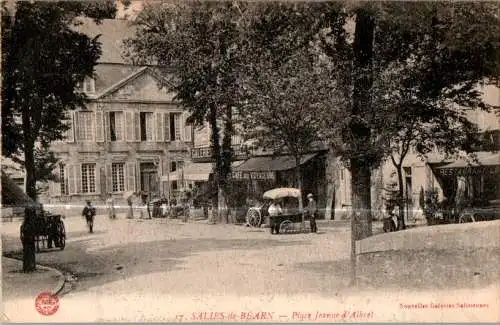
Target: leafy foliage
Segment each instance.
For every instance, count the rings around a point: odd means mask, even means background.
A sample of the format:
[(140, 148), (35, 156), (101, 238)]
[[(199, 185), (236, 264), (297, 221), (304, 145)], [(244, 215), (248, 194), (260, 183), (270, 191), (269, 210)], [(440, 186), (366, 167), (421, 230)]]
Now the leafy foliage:
[(27, 193), (31, 198), (36, 198), (36, 156), (35, 143), (40, 142), (43, 149), (51, 142), (62, 139), (63, 132), (68, 128), (65, 118), (65, 111), (83, 107), (87, 97), (75, 90), (76, 85), (86, 77), (93, 75), (93, 69), (101, 53), (100, 45), (97, 38), (92, 39), (72, 29), (72, 25), (78, 23), (76, 16), (89, 15), (98, 20), (107, 17), (112, 17), (116, 10), (112, 1), (98, 2), (23, 2), (16, 3), (15, 8), (2, 7), (2, 64), (3, 68), (2, 97), (2, 154), (8, 157), (15, 156), (24, 161), (27, 175)]
[(136, 19), (137, 30), (136, 37), (127, 41), (129, 52), (127, 56), (137, 63), (155, 63), (167, 78), (161, 85), (176, 93), (176, 100), (192, 114), (188, 120), (198, 126), (208, 122), (211, 129), (211, 142), (215, 159), (215, 180), (222, 192), (227, 192), (227, 178), (229, 174), (233, 154), (231, 146), (231, 138), (234, 133), (233, 118), (233, 111), (239, 104), (238, 100), (241, 89), (239, 74), (242, 41), (239, 26), (243, 21), (242, 11), (246, 8), (238, 3), (226, 2), (191, 2), (187, 3), (167, 3), (148, 6)]

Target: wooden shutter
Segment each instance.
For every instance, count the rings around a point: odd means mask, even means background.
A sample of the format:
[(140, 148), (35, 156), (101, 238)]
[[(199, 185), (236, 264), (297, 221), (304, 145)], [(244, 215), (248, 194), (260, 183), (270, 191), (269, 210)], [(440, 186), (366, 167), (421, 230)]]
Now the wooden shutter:
[(75, 170), (75, 183), (76, 193), (82, 193), (82, 164), (77, 164), (74, 170)]
[(74, 112), (72, 111), (70, 112), (69, 113), (69, 119), (68, 123), (69, 125), (69, 129), (65, 132), (64, 137), (67, 143), (68, 142), (74, 142), (75, 140), (75, 123)]
[(76, 165), (68, 165), (67, 168), (68, 189), (68, 192), (70, 195), (75, 194), (77, 193), (76, 186)]
[(166, 142), (171, 141), (170, 136), (170, 113), (165, 113), (163, 114), (163, 118), (164, 124), (163, 122), (164, 128), (164, 139)]
[(111, 193), (113, 192), (112, 181), (112, 164), (106, 164), (106, 171), (105, 175), (106, 183), (106, 189), (107, 193)]
[(48, 182), (49, 188), (49, 193), (50, 197), (57, 197), (61, 196), (61, 190), (60, 192), (61, 187), (61, 183), (52, 181), (50, 181)]
[(126, 166), (127, 189), (129, 191), (136, 191), (136, 165), (133, 163), (128, 163)]
[(51, 182), (53, 187), (53, 195), (58, 197), (61, 196), (61, 187), (63, 183), (63, 181), (59, 181), (61, 182)]
[(140, 112), (134, 112), (134, 117), (135, 135), (135, 140), (136, 142), (140, 142), (141, 140), (141, 131), (140, 116)]
[(107, 141), (111, 141), (111, 136), (110, 138), (111, 133), (110, 130), (110, 125), (109, 112), (103, 112), (103, 118), (104, 128), (103, 135), (105, 140)]
[(95, 164), (95, 193), (97, 194), (101, 194), (101, 171), (100, 164)]
[(164, 124), (163, 113), (159, 112), (156, 112), (155, 115), (155, 126), (156, 130), (155, 135), (157, 143), (158, 142), (163, 142), (164, 140)]
[(104, 119), (102, 110), (97, 112), (96, 111), (94, 115), (95, 121), (95, 129), (96, 131), (95, 136), (95, 140), (98, 142), (104, 142)]
[(184, 133), (183, 137), (185, 142), (191, 142), (192, 140), (192, 125), (188, 124), (187, 123), (187, 119), (189, 116), (189, 112), (188, 114), (187, 112), (183, 114), (183, 118), (182, 122), (184, 126)]
[(80, 140), (79, 129), (80, 129), (79, 120), (79, 113), (78, 111), (74, 111), (73, 114), (74, 135), (75, 141), (76, 141)]
[(126, 134), (128, 130), (128, 126), (126, 125), (125, 114), (126, 113), (125, 111), (121, 111), (121, 115), (120, 113), (119, 116), (122, 128), (122, 140), (120, 141), (125, 141), (126, 137), (125, 133)]
[(131, 142), (131, 141), (135, 141), (135, 137), (134, 118), (134, 113), (132, 112), (125, 112), (125, 128), (126, 132), (125, 133), (126, 141)]

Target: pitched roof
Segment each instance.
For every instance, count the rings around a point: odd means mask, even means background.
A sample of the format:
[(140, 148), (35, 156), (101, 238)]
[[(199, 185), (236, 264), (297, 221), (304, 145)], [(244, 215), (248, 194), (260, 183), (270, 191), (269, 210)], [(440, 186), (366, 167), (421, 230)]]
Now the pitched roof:
[(122, 64), (127, 63), (122, 56), (123, 50), (123, 41), (134, 36), (135, 34), (135, 29), (133, 26), (131, 21), (120, 19), (104, 19), (100, 24), (96, 24), (91, 18), (77, 18), (83, 23), (75, 27), (77, 31), (85, 34), (92, 38), (100, 35), (99, 40), (102, 44), (102, 54), (99, 60), (99, 63), (118, 63)]
[(144, 69), (144, 67), (136, 66), (124, 65), (120, 65), (98, 64), (95, 68), (95, 89), (96, 95), (101, 96), (111, 88), (121, 84), (137, 73)]

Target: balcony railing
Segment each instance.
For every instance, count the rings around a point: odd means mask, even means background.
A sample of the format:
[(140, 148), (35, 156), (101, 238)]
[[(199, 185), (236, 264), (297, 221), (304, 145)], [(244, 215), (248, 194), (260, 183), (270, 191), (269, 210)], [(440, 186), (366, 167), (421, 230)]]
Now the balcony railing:
[[(204, 146), (206, 147), (191, 148), (191, 159), (194, 160), (214, 160), (215, 158), (214, 156), (212, 147), (208, 146)], [(232, 145), (233, 152), (234, 154), (234, 158), (238, 160), (240, 159), (244, 159), (248, 157), (248, 155), (247, 151), (242, 149), (241, 145)]]

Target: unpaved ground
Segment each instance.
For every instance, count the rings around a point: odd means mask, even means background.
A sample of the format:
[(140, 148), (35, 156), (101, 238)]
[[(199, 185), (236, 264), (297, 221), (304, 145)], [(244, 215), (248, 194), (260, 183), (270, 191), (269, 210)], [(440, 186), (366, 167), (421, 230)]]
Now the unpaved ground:
[[(435, 240), (436, 247), (422, 250), (405, 247), (397, 251), (380, 251), (359, 256), (357, 271), (358, 288), (350, 288), (349, 239), (348, 227), (344, 224), (322, 225), (319, 234), (298, 234), (273, 236), (267, 230), (228, 225), (210, 225), (199, 223), (182, 223), (175, 220), (98, 220), (95, 234), (86, 233), (81, 219), (66, 219), (69, 236), (67, 249), (37, 254), (39, 263), (58, 267), (78, 277), (74, 290), (61, 298), (61, 309), (51, 320), (62, 319), (77, 321), (114, 320), (173, 320), (182, 316), (184, 320), (195, 321), (226, 320), (241, 321), (241, 311), (268, 311), (274, 313), (269, 321), (299, 321), (299, 313), (360, 311), (351, 319), (331, 319), (335, 313), (322, 319), (304, 317), (304, 321), (432, 321), (431, 315), (450, 321), (458, 321), (465, 317), (470, 320), (491, 320), (498, 305), (498, 262), (498, 247), (474, 247), (471, 240), (469, 250), (439, 249), (439, 240)], [(490, 303), (486, 309), (410, 310), (402, 309), (401, 303), (462, 301), (461, 295), (472, 303)], [(32, 297), (6, 302), (6, 309), (23, 320), (36, 320), (37, 314), (28, 312)], [(204, 319), (193, 318), (193, 312), (217, 312), (229, 318), (231, 312), (238, 314), (239, 319), (216, 319), (215, 314), (203, 314)], [(16, 237), (2, 235), (4, 251), (16, 252)], [(420, 231), (408, 231), (406, 236), (415, 236), (417, 244)], [(76, 306), (86, 306), (84, 311), (75, 312)]]

